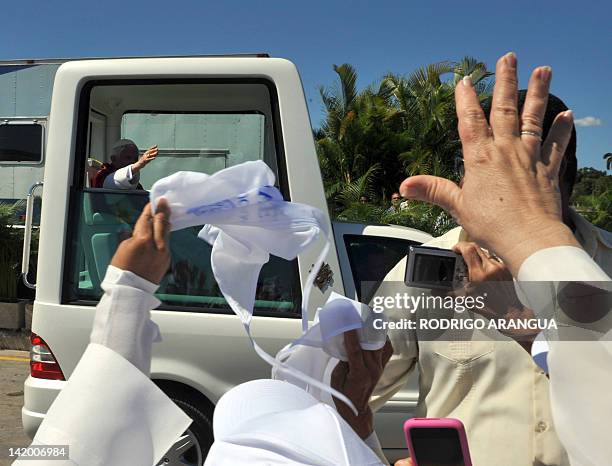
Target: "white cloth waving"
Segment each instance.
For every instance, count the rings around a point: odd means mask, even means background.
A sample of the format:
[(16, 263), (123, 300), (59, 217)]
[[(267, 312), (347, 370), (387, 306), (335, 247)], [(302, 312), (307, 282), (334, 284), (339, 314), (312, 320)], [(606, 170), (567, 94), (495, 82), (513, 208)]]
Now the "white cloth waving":
[(257, 354), (272, 366), (280, 366), (290, 375), (310, 385), (331, 393), (354, 408), (352, 403), (345, 396), (318, 380), (272, 357), (256, 344), (249, 331), (253, 313), (258, 277), (262, 267), (269, 259), (270, 254), (289, 260), (293, 259), (313, 243), (321, 234), (327, 241), (326, 245), (312, 268), (304, 286), (302, 305), (302, 326), (305, 333), (308, 329), (308, 299), (317, 273), (321, 266), (329, 248), (329, 230), (326, 218), (321, 211), (308, 205), (284, 201), (278, 189), (274, 187), (275, 175), (262, 160), (240, 164), (220, 171), (212, 175), (194, 172), (179, 172), (158, 181), (151, 188), (151, 203), (154, 209), (160, 197), (166, 199), (172, 212), (170, 220), (173, 230), (199, 225), (205, 225), (198, 236), (212, 245), (211, 266), (220, 290), (233, 310), (241, 320)]
[(158, 200), (163, 197), (168, 201), (172, 213), (170, 220), (173, 230), (199, 225), (206, 225), (198, 235), (213, 246), (211, 261), (213, 272), (221, 290), (231, 308), (247, 326), (250, 322), (254, 305), (257, 280), (261, 268), (269, 259), (269, 253), (288, 260), (293, 259), (315, 241), (321, 233), (327, 238), (329, 232), (324, 214), (317, 209), (307, 205), (283, 201), (280, 191), (274, 187), (275, 175), (264, 162), (254, 161), (234, 166), (211, 175), (193, 172), (179, 172), (156, 182), (151, 189), (150, 198), (154, 210)]

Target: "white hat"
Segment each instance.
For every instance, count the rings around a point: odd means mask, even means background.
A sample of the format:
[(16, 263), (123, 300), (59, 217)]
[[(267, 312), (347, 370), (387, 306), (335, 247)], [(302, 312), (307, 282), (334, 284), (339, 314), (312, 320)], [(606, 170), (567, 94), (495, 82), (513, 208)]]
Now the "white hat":
[(128, 139), (120, 139), (113, 144), (110, 155), (113, 156), (118, 156), (124, 148), (133, 146), (137, 148), (137, 146), (132, 140)]
[(328, 466), (379, 466), (383, 464), (373, 451), (365, 444), (333, 408), (318, 401), (302, 389), (284, 381), (264, 379), (244, 383), (227, 392), (220, 400), (215, 410), (213, 425), (215, 440), (204, 465), (224, 466), (273, 464), (277, 465), (302, 464)]

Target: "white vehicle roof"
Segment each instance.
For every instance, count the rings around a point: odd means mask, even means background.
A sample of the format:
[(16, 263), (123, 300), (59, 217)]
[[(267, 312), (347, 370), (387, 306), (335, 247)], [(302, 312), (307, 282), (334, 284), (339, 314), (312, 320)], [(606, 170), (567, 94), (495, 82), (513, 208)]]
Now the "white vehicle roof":
[(423, 231), (409, 227), (397, 225), (385, 225), (363, 224), (351, 222), (333, 221), (334, 228), (340, 227), (342, 229), (342, 225), (361, 226), (361, 234), (372, 236), (377, 236), (417, 241), (424, 243), (434, 238), (429, 234)]

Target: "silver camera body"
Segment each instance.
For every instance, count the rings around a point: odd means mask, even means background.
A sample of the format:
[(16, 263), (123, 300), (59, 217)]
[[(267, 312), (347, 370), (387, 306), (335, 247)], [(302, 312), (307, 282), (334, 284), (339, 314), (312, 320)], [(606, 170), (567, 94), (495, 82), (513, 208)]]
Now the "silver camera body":
[(468, 269), (462, 257), (451, 250), (424, 246), (410, 246), (405, 277), (405, 284), (412, 287), (447, 290), (451, 290), (459, 285), (468, 281)]

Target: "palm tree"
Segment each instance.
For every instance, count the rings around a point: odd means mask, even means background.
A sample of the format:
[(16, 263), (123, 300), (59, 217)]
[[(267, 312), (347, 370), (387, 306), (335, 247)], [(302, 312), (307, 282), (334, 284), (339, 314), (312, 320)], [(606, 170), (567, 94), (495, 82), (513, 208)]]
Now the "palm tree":
[(372, 199), (376, 197), (377, 193), (374, 181), (380, 170), (380, 164), (377, 163), (371, 166), (363, 175), (351, 182), (345, 183), (339, 191), (337, 197), (338, 200), (342, 205), (347, 206), (358, 202), (362, 196)]
[(470, 76), (481, 101), (491, 95), (493, 90), (494, 81), (487, 78), (494, 76), (494, 73), (488, 71), (485, 64), (472, 57), (466, 56), (455, 64), (453, 84), (456, 85), (464, 76)]
[[(485, 64), (470, 57), (465, 57), (457, 63), (446, 61), (435, 63), (419, 68), (406, 77), (390, 74), (385, 77), (385, 84), (391, 91), (393, 98), (392, 102), (401, 112), (403, 120), (403, 138), (408, 149), (398, 155), (403, 162), (406, 174), (411, 176), (418, 174), (430, 174), (457, 179), (456, 166), (461, 147), (457, 131), (457, 123), (454, 99), (454, 89), (457, 82), (465, 76), (470, 75), (476, 89), (483, 100), (491, 92), (492, 82), (488, 78), (493, 74), (487, 71)], [(444, 76), (453, 72), (453, 80), (443, 80)]]
[[(406, 175), (432, 174), (458, 180), (457, 161), (461, 154), (454, 100), (455, 83), (464, 76), (469, 75), (482, 99), (490, 93), (492, 82), (484, 64), (470, 57), (466, 57), (458, 62), (439, 62), (422, 67), (407, 76), (390, 74), (360, 92), (356, 88), (357, 74), (351, 64), (333, 65), (338, 79), (334, 86), (319, 88), (326, 116), (320, 128), (314, 134), (330, 212), (340, 218), (398, 222), (402, 224), (424, 226), (437, 233), (451, 225), (450, 221), (441, 222), (441, 213), (428, 206), (416, 206), (400, 218), (386, 219), (384, 212), (388, 206), (378, 207), (377, 201), (388, 197), (399, 185)], [(367, 205), (359, 204), (358, 199), (364, 195), (373, 201)]]
[(17, 287), (19, 275), (19, 267), (21, 256), (19, 247), (21, 243), (18, 230), (11, 226), (16, 223), (16, 215), (14, 205), (0, 205), (0, 298), (12, 300), (17, 298)]
[(328, 201), (332, 210), (346, 207), (349, 198), (365, 195), (372, 199), (385, 195), (386, 185), (392, 186), (393, 181), (388, 178), (393, 173), (396, 178), (401, 168), (396, 156), (399, 151), (393, 146), (397, 141), (391, 128), (398, 116), (397, 109), (390, 105), (391, 93), (382, 83), (378, 86), (373, 85), (358, 93), (356, 87), (357, 75), (352, 65), (333, 65), (339, 81), (330, 88), (320, 87), (320, 92), (326, 113), (326, 117), (320, 129), (315, 132), (317, 149)]
[(326, 118), (321, 127), (322, 132), (328, 137), (341, 141), (346, 134), (348, 128), (355, 117), (355, 110), (357, 94), (356, 84), (357, 78), (357, 74), (354, 68), (348, 64), (343, 64), (339, 66), (333, 64), (333, 68), (339, 78), (339, 82), (331, 88), (320, 87), (319, 91), (327, 113)]

